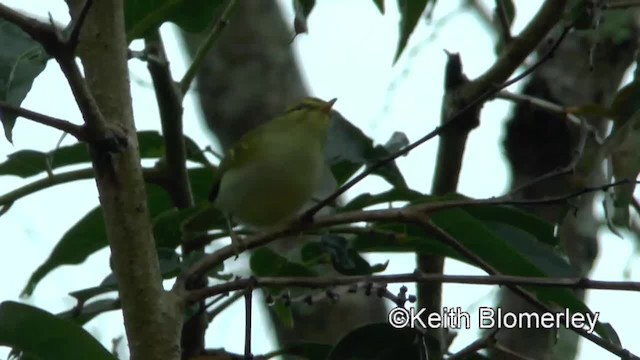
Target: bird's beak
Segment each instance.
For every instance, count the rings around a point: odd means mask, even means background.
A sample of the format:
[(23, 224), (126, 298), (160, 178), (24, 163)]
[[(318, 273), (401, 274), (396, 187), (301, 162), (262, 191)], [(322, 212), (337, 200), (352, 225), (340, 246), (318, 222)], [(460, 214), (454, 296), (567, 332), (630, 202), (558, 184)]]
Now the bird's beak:
[(328, 101), (326, 105), (324, 107), (323, 105), (322, 111), (325, 113), (329, 113), (331, 110), (333, 105), (337, 100), (337, 98), (335, 98), (333, 99)]

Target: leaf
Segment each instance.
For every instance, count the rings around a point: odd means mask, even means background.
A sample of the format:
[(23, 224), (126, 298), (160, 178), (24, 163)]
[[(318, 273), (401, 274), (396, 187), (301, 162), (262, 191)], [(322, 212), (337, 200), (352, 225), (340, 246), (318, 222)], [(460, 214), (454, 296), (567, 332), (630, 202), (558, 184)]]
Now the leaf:
[(313, 271), (303, 264), (293, 262), (269, 249), (264, 247), (258, 249), (251, 254), (250, 261), (250, 266), (251, 270), (255, 275), (260, 276), (313, 276), (317, 274)]
[(334, 269), (343, 275), (369, 275), (377, 272), (381, 272), (385, 270), (388, 264), (388, 261), (384, 264), (371, 265), (354, 249), (349, 245), (346, 239), (340, 236), (330, 234), (322, 236), (320, 243), (323, 251), (327, 252), (330, 256)]
[(80, 359), (115, 360), (116, 358), (112, 355), (92, 336), (80, 326), (72, 321), (60, 318), (43, 310), (27, 305), (11, 301), (6, 301), (0, 304), (0, 345), (16, 348), (25, 353), (43, 359)]
[(308, 18), (311, 12), (315, 5), (315, 0), (293, 0), (293, 6), (295, 15), (294, 22), (294, 28), (296, 35), (302, 33), (308, 33)]
[(387, 323), (377, 323), (362, 326), (350, 332), (339, 341), (334, 348), (328, 358), (330, 360), (355, 359), (375, 359), (379, 360), (394, 359), (420, 360), (425, 359), (426, 353), (425, 346), (432, 347), (439, 346), (438, 341), (428, 335), (422, 335), (416, 330), (409, 327), (396, 329)]
[[(431, 214), (432, 222), (458, 241), (468, 250), (489, 264), (499, 272), (505, 275), (539, 277), (579, 277), (575, 270), (556, 252), (550, 247), (537, 241), (528, 233), (513, 226), (493, 223), (485, 223), (475, 218), (462, 209), (448, 209)], [(376, 252), (409, 251), (424, 253), (455, 258), (476, 267), (475, 263), (431, 236), (425, 234), (425, 230), (413, 225), (387, 224), (383, 226), (375, 226), (374, 230), (387, 231), (386, 237), (383, 232), (376, 236), (365, 235), (356, 237), (353, 241), (353, 247), (359, 251)], [(588, 308), (570, 289), (529, 286), (525, 287), (537, 295), (543, 302), (556, 304), (573, 312), (592, 313)], [(609, 339), (610, 334), (600, 322), (595, 327), (598, 334)], [(394, 232), (402, 235), (391, 236)]]
[[(90, 163), (91, 159), (87, 150), (86, 144), (82, 143), (77, 143), (72, 145), (60, 147), (48, 152), (43, 152), (31, 150), (22, 150), (9, 155), (7, 160), (0, 164), (0, 175), (13, 175), (25, 178), (60, 168), (66, 166)], [(162, 157), (165, 151), (163, 137), (156, 131), (141, 131), (137, 133), (139, 145), (140, 157), (145, 159), (150, 158), (158, 158)], [(204, 165), (209, 165), (208, 161), (192, 139), (185, 137), (185, 142), (188, 160), (196, 162)]]
[(395, 188), (386, 192), (375, 194), (365, 193), (359, 195), (339, 209), (341, 212), (344, 211), (360, 210), (374, 205), (385, 204), (393, 202), (411, 202), (427, 196), (419, 192), (406, 188)]
[[(466, 207), (465, 206), (464, 210), (478, 219), (484, 221), (493, 221), (512, 225), (528, 232), (534, 237), (540, 241), (553, 246), (558, 245), (558, 239), (554, 233), (554, 225), (534, 215), (511, 206), (497, 205), (475, 205)], [(413, 204), (429, 202), (436, 204), (438, 201), (455, 200), (474, 200), (470, 198), (459, 194), (450, 194), (443, 196), (435, 197), (430, 195), (426, 195), (410, 189), (392, 189), (388, 191), (373, 195), (369, 193), (361, 194), (339, 209), (341, 211), (349, 211), (363, 209), (371, 206), (396, 202), (409, 202)]]
[(612, 117), (620, 126), (630, 119), (633, 114), (640, 108), (640, 80), (634, 80), (619, 90), (616, 94), (610, 108), (611, 109)]
[(156, 241), (156, 246), (160, 248), (164, 247), (173, 249), (180, 245), (183, 239), (183, 224), (195, 214), (202, 211), (203, 205), (179, 210), (172, 208), (167, 210), (156, 217), (153, 221), (153, 227), (154, 237)]
[(320, 242), (315, 241), (305, 244), (301, 249), (301, 254), (302, 260), (305, 265), (312, 266), (319, 264), (326, 264), (331, 263), (334, 269), (339, 273), (343, 275), (368, 275), (386, 270), (388, 261), (383, 264), (370, 265), (368, 261), (361, 256), (357, 251), (348, 244), (347, 240), (341, 236), (333, 234), (323, 235)]
[(563, 110), (568, 114), (571, 114), (579, 116), (587, 116), (605, 118), (609, 118), (613, 116), (610, 108), (597, 104), (585, 104), (587, 105), (579, 106), (568, 107)]
[[(202, 233), (216, 229), (221, 229), (228, 232), (228, 227), (226, 218), (222, 212), (216, 207), (208, 204), (184, 220), (183, 225), (182, 223), (183, 230), (191, 232)], [(180, 216), (178, 213), (174, 216)], [(171, 222), (171, 219), (166, 220)]]
[(120, 299), (101, 299), (84, 305), (79, 312), (74, 308), (56, 315), (58, 317), (70, 320), (79, 325), (84, 325), (97, 316), (106, 312), (120, 309)]
[(576, 30), (587, 30), (596, 29), (600, 23), (603, 14), (604, 8), (600, 6), (596, 6), (595, 2), (591, 0), (573, 0), (573, 5), (570, 10), (565, 16), (564, 21), (566, 25), (573, 24)]
[[(39, 282), (48, 274), (57, 267), (64, 265), (68, 265), (79, 264), (85, 261), (87, 257), (108, 245), (103, 215), (100, 207), (97, 207), (92, 210), (67, 231), (58, 242), (45, 262), (39, 266), (31, 276), (21, 294), (23, 296), (30, 296)], [(164, 190), (154, 185), (147, 185), (148, 206), (152, 218), (170, 207), (171, 203), (168, 196)]]
[(429, 0), (398, 0), (398, 7), (400, 11), (401, 18), (400, 23), (400, 36), (396, 52), (393, 63), (395, 64), (399, 58), (407, 44), (409, 39), (428, 4)]
[(173, 22), (184, 30), (193, 33), (205, 30), (212, 21), (219, 6), (225, 2), (222, 0), (126, 0), (124, 4), (125, 26), (128, 43), (136, 39), (145, 37), (149, 31), (156, 29), (166, 21)]
[(384, 0), (373, 0), (374, 3), (382, 15), (384, 15), (385, 11), (385, 7)]
[[(373, 146), (373, 140), (368, 137), (358, 128), (352, 124), (337, 111), (332, 111), (332, 120), (329, 132), (328, 141), (325, 151), (325, 158), (330, 165), (334, 176), (338, 185), (343, 184), (364, 165), (370, 165), (389, 155), (390, 151), (381, 145)], [(406, 182), (394, 161), (373, 172), (373, 174), (380, 176), (390, 184), (395, 187), (406, 187)], [(391, 148), (397, 147), (402, 141), (402, 135), (394, 135), (390, 144)]]
[(304, 359), (309, 360), (325, 360), (331, 351), (333, 347), (331, 345), (316, 343), (304, 342), (299, 343), (295, 343), (282, 350), (277, 352), (283, 355), (289, 355), (298, 356)]
[[(41, 45), (25, 33), (17, 26), (0, 18), (0, 44), (2, 44), (2, 51), (0, 51), (0, 101), (4, 101), (11, 105), (19, 106), (30, 90), (35, 79), (45, 68), (49, 57)], [(5, 136), (12, 144), (12, 132), (16, 119), (16, 115), (6, 110), (0, 109), (0, 120), (3, 125)]]

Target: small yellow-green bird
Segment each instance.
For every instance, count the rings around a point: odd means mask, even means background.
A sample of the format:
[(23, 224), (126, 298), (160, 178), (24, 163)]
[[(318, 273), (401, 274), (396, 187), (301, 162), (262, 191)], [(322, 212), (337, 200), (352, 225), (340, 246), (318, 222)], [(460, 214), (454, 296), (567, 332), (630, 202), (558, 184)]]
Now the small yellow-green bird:
[(227, 153), (216, 172), (213, 186), (208, 199), (229, 218), (254, 228), (267, 228), (285, 223), (294, 219), (306, 203), (311, 200), (322, 179), (326, 167), (324, 152), (331, 116), (330, 112), (336, 99), (326, 101), (309, 97), (290, 107), (282, 114), (246, 133)]

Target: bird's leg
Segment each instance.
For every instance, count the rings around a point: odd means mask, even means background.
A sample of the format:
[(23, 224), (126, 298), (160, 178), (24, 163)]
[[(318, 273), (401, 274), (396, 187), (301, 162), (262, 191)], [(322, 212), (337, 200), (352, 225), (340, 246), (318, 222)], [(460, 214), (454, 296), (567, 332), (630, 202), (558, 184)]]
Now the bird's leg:
[(226, 219), (229, 235), (231, 239), (231, 243), (234, 249), (235, 255), (235, 259), (237, 260), (244, 244), (242, 238), (238, 235), (237, 235), (233, 229), (233, 226), (231, 220), (231, 216), (227, 216)]

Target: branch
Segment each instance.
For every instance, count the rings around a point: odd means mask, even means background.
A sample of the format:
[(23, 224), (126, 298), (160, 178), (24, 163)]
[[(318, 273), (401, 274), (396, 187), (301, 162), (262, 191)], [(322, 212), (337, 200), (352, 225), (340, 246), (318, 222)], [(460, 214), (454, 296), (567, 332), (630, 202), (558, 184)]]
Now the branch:
[(546, 0), (538, 12), (518, 36), (514, 38), (506, 47), (492, 67), (482, 75), (465, 86), (461, 93), (462, 99), (474, 99), (482, 95), (487, 90), (498, 84), (505, 82), (512, 74), (536, 48), (553, 27), (562, 19), (568, 0)]
[[(356, 176), (351, 180), (345, 183), (333, 193), (306, 211), (301, 218), (304, 219), (310, 219), (319, 211), (326, 206), (333, 203), (340, 196), (375, 171), (389, 164), (399, 157), (404, 156), (416, 148), (428, 141), (440, 135), (446, 130), (452, 127), (462, 118), (465, 113), (484, 101), (488, 100), (503, 89), (520, 80), (530, 74), (553, 54), (571, 28), (566, 26), (560, 36), (548, 52), (528, 69), (521, 74), (499, 86), (493, 84), (480, 94), (451, 116), (441, 125), (437, 127), (432, 131), (416, 141), (393, 153), (366, 168), (363, 172)], [(514, 39), (513, 44), (519, 41)]]
[(637, 7), (640, 6), (640, 0), (626, 0), (616, 1), (610, 0), (606, 5), (606, 9), (608, 10), (621, 9), (625, 9), (633, 7)]
[(77, 125), (65, 120), (60, 119), (19, 107), (0, 100), (0, 110), (3, 109), (8, 113), (31, 120), (40, 124), (54, 128), (70, 134), (75, 137), (78, 141), (87, 141), (87, 136), (85, 130), (82, 126)]
[[(417, 272), (386, 275), (338, 276), (330, 277), (255, 277), (239, 279), (201, 289), (190, 290), (186, 294), (185, 300), (190, 303), (228, 292), (247, 289), (252, 284), (254, 289), (271, 287), (288, 288), (295, 287), (299, 288), (320, 289), (340, 286), (355, 285), (359, 288), (365, 288), (373, 284), (418, 283), (445, 283), (475, 285), (495, 285), (504, 286), (508, 285), (529, 286), (536, 286), (554, 288), (589, 289), (616, 291), (627, 291), (640, 292), (640, 282), (624, 281), (617, 282), (593, 280), (585, 278), (555, 278), (500, 275), (458, 275), (428, 274)], [(243, 293), (238, 293), (236, 298), (241, 297)]]
[(90, 8), (94, 0), (85, 0), (85, 3), (76, 19), (74, 21), (71, 31), (67, 40), (67, 45), (72, 53), (75, 51), (79, 42), (79, 35)]
[(298, 234), (304, 231), (321, 229), (336, 225), (341, 225), (362, 222), (390, 222), (394, 221), (407, 222), (413, 222), (415, 214), (426, 215), (446, 209), (488, 205), (546, 205), (564, 202), (588, 193), (599, 191), (605, 191), (613, 187), (631, 183), (640, 183), (640, 181), (631, 181), (626, 179), (600, 186), (592, 187), (586, 187), (580, 190), (564, 195), (546, 197), (535, 199), (514, 199), (509, 195), (484, 199), (458, 200), (443, 201), (434, 203), (426, 203), (397, 208), (378, 210), (353, 211), (320, 216), (312, 222), (298, 221), (265, 233), (256, 234), (243, 239), (242, 244), (225, 246), (199, 260), (178, 276), (172, 290), (179, 293), (184, 293), (184, 286), (186, 281), (193, 276), (200, 276), (230, 258), (236, 256), (236, 250), (240, 252), (261, 246), (283, 237), (294, 234)]
[(193, 206), (193, 198), (186, 166), (186, 149), (184, 139), (182, 97), (172, 77), (162, 40), (157, 29), (150, 37), (145, 38), (145, 52), (154, 57), (159, 61), (148, 61), (147, 66), (152, 79), (161, 120), (163, 139), (165, 146), (165, 154), (167, 169), (171, 176), (169, 193), (175, 206), (180, 209)]
[(180, 90), (183, 95), (188, 91), (202, 63), (204, 62), (206, 55), (229, 22), (228, 18), (237, 0), (228, 0), (227, 4), (215, 25), (212, 28), (209, 34), (203, 43), (197, 51), (190, 66), (180, 82), (179, 85)]
[[(56, 174), (34, 181), (19, 188), (13, 190), (5, 194), (0, 196), (0, 206), (6, 206), (24, 197), (35, 193), (41, 190), (57, 185), (79, 180), (91, 179), (95, 177), (94, 168), (88, 168)], [(165, 176), (161, 172), (154, 168), (143, 168), (143, 174), (146, 181), (157, 185), (165, 187)]]
[(461, 350), (454, 354), (446, 358), (446, 360), (457, 360), (464, 359), (468, 356), (475, 353), (480, 350), (493, 346), (496, 342), (495, 336), (499, 329), (500, 328), (496, 327), (488, 332), (482, 337), (473, 342)]
[[(85, 121), (87, 141), (97, 144), (109, 151), (117, 151), (126, 141), (126, 135), (116, 129), (108, 129), (105, 121), (75, 61), (75, 40), (71, 36), (67, 41), (60, 38), (58, 30), (51, 24), (45, 23), (20, 13), (0, 3), (0, 17), (18, 26), (33, 39), (41, 44), (48, 54), (55, 58), (65, 75)], [(80, 12), (86, 16), (92, 2), (88, 0)], [(79, 33), (84, 21), (80, 19), (73, 28)]]
[(505, 45), (511, 42), (512, 38), (510, 28), (510, 24), (508, 18), (507, 11), (505, 3), (505, 0), (496, 0), (496, 6), (500, 25), (502, 30), (502, 34)]

